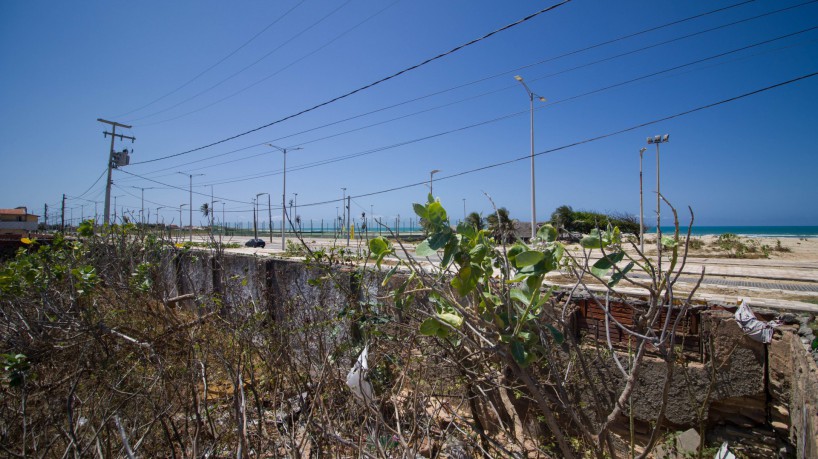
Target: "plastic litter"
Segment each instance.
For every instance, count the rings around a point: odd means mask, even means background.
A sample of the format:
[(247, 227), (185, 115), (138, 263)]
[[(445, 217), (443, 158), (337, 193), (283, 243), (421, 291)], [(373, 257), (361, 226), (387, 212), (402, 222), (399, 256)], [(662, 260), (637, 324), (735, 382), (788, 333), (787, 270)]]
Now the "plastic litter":
[(735, 318), (744, 333), (754, 340), (766, 344), (771, 342), (774, 328), (782, 323), (779, 321), (763, 322), (757, 319), (746, 300), (742, 300), (740, 306), (735, 314)]
[(720, 448), (714, 457), (714, 459), (736, 459), (735, 455), (729, 451), (728, 443), (724, 441)]
[(368, 379), (368, 346), (365, 346), (354, 365), (348, 374), (346, 380), (347, 385), (350, 389), (356, 398), (366, 404), (372, 403), (374, 399), (374, 392), (371, 384)]

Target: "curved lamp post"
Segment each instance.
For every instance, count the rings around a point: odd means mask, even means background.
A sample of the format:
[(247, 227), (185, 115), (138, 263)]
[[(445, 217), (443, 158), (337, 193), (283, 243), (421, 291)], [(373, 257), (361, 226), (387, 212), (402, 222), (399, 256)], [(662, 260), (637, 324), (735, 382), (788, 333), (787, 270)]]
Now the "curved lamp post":
[(531, 173), (531, 239), (534, 239), (536, 232), (536, 215), (535, 192), (535, 172), (534, 149), (534, 98), (536, 95), (541, 102), (545, 102), (546, 99), (534, 93), (526, 84), (521, 76), (518, 75), (514, 77), (523, 87), (529, 97), (530, 103), (530, 151)]

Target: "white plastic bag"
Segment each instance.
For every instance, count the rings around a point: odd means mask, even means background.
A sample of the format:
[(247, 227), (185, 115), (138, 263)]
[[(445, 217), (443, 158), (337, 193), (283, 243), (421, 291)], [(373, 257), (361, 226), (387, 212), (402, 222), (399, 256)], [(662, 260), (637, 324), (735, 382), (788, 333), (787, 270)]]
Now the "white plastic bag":
[(359, 356), (356, 362), (348, 374), (345, 381), (355, 397), (366, 404), (372, 403), (374, 399), (374, 394), (372, 386), (368, 379), (368, 346), (365, 346), (362, 352)]
[(772, 342), (773, 328), (781, 324), (777, 321), (763, 322), (757, 319), (746, 300), (742, 300), (741, 304), (735, 314), (735, 319), (746, 335), (752, 339), (766, 344)]
[(714, 459), (736, 459), (736, 457), (733, 453), (729, 451), (727, 442), (723, 442), (720, 448), (714, 457)]

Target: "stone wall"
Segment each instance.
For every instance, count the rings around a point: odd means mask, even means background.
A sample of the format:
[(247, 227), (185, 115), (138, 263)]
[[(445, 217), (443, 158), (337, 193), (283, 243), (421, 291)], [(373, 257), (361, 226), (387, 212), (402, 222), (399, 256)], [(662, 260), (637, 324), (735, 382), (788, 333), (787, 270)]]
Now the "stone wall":
[[(818, 452), (815, 424), (818, 401), (818, 377), (815, 363), (803, 347), (794, 327), (782, 327), (776, 331), (773, 343), (766, 345), (753, 341), (742, 332), (729, 312), (721, 310), (704, 310), (699, 316), (702, 362), (691, 361), (676, 367), (666, 412), (667, 421), (673, 429), (699, 428), (705, 425), (708, 441), (725, 440), (749, 453), (775, 454), (788, 443), (795, 446), (800, 457), (815, 457)], [(387, 288), (380, 285), (381, 274), (374, 272), (361, 274), (353, 267), (339, 266), (329, 271), (313, 269), (300, 261), (228, 254), (217, 261), (210, 253), (193, 251), (164, 263), (164, 276), (175, 281), (167, 287), (167, 295), (195, 292), (211, 292), (225, 299), (224, 304), (249, 304), (255, 312), (265, 311), (271, 319), (295, 327), (323, 324), (322, 330), (332, 335), (320, 345), (337, 345), (356, 336), (355, 326), (343, 318), (343, 311), (348, 305), (384, 294)], [(661, 401), (661, 386), (665, 380), (666, 363), (658, 358), (649, 357), (645, 359), (633, 399), (633, 416), (645, 427), (655, 420)], [(308, 357), (315, 342), (291, 343), (293, 349)], [(619, 372), (611, 368), (605, 370), (615, 387)], [(627, 430), (627, 419), (623, 419), (623, 428)]]
[(769, 346), (771, 410), (771, 419), (773, 427), (783, 435), (788, 435), (790, 442), (797, 448), (797, 457), (813, 458), (818, 456), (818, 437), (815, 425), (818, 421), (818, 368), (809, 353), (805, 351), (797, 332), (797, 326), (785, 326), (777, 329), (772, 342)]

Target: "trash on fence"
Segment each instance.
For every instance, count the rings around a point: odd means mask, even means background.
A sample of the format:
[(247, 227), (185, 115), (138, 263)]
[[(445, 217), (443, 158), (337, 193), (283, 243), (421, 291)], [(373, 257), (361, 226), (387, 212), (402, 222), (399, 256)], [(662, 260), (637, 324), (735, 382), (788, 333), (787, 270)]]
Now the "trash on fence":
[(744, 333), (754, 340), (765, 344), (771, 342), (774, 328), (782, 324), (780, 321), (763, 322), (757, 319), (746, 300), (743, 299), (738, 309), (735, 314), (735, 318)]
[(354, 365), (347, 376), (346, 383), (356, 398), (365, 403), (372, 403), (374, 399), (374, 394), (372, 386), (368, 379), (368, 346), (365, 346)]

